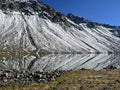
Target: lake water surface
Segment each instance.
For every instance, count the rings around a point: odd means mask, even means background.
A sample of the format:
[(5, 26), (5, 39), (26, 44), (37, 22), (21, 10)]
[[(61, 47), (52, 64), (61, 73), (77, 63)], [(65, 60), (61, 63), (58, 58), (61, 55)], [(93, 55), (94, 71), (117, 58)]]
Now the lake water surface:
[(3, 55), (5, 56), (0, 56), (0, 69), (17, 70), (25, 70), (42, 71), (46, 71), (63, 70), (74, 70), (83, 69), (81, 68), (89, 69), (100, 70), (105, 68), (109, 66), (114, 66), (118, 68), (120, 68), (120, 57), (119, 55), (109, 54), (111, 55), (103, 54), (51, 54), (49, 55), (48, 55), (40, 57), (32, 56), (28, 55), (24, 56), (14, 56), (6, 55), (8, 56)]

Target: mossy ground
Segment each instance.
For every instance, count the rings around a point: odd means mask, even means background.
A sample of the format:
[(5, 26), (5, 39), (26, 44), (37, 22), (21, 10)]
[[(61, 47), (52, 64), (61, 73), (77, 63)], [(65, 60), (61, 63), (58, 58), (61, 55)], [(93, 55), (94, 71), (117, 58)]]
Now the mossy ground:
[(0, 88), (0, 90), (120, 90), (120, 69), (118, 70), (103, 70), (99, 71), (89, 70), (84, 70), (70, 71), (66, 73), (60, 77), (59, 77), (54, 81), (52, 81), (44, 83), (34, 83), (27, 85), (19, 85), (19, 84), (3, 87)]

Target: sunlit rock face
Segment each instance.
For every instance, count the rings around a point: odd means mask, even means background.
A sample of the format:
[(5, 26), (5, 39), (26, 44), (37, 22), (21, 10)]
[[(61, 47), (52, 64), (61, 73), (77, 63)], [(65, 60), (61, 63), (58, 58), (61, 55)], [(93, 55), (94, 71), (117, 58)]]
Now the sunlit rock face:
[(58, 12), (49, 6), (35, 0), (24, 0), (21, 2), (23, 0), (16, 0), (14, 1), (5, 1), (0, 3), (0, 49), (9, 50), (24, 50), (29, 52), (30, 51), (35, 51), (40, 52), (41, 50), (46, 51), (53, 53), (111, 53), (113, 52), (118, 53), (120, 49), (120, 38), (116, 37), (113, 33), (108, 30), (113, 29), (111, 28), (107, 28), (104, 26), (98, 25), (94, 25), (94, 28), (91, 23), (82, 23), (77, 24), (69, 19), (64, 15)]

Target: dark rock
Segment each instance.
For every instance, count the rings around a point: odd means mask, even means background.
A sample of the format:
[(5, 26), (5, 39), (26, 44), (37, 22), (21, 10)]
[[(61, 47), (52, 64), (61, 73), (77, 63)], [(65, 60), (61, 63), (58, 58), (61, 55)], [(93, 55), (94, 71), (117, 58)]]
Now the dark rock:
[(117, 69), (117, 67), (110, 65), (105, 68), (103, 69)]
[(87, 70), (85, 68), (81, 68), (81, 70)]
[(33, 76), (34, 79), (36, 80), (40, 79), (40, 78), (39, 74), (35, 73)]
[(89, 20), (85, 20), (84, 18), (81, 18), (72, 14), (73, 13), (69, 13), (67, 16), (69, 19), (77, 24), (84, 23), (85, 23)]
[(3, 9), (1, 10), (5, 9), (6, 5), (7, 4), (0, 4), (0, 9)]
[(92, 22), (87, 22), (87, 24), (86, 24), (88, 28), (95, 28), (95, 24)]
[(16, 7), (13, 5), (15, 4), (11, 3), (9, 5), (8, 3), (8, 8), (12, 10)]
[(120, 79), (119, 81), (118, 79), (114, 82), (119, 83), (120, 83)]

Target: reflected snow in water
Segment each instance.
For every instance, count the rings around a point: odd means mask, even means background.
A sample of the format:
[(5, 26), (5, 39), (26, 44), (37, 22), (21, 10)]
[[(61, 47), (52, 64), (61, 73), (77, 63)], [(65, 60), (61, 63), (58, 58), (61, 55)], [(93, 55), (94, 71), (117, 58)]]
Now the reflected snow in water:
[(105, 68), (111, 65), (112, 66), (116, 66), (114, 67), (120, 68), (120, 57), (119, 55), (109, 54), (111, 55), (103, 54), (86, 54), (88, 55), (80, 54), (50, 54), (52, 55), (42, 56), (44, 57), (28, 56), (19, 57), (13, 56), (1, 56), (0, 59), (0, 69), (18, 70), (27, 70), (42, 71), (40, 70), (46, 71), (63, 70), (78, 70), (83, 68), (88, 69), (100, 70)]

